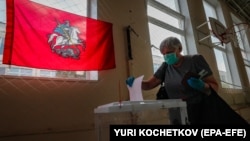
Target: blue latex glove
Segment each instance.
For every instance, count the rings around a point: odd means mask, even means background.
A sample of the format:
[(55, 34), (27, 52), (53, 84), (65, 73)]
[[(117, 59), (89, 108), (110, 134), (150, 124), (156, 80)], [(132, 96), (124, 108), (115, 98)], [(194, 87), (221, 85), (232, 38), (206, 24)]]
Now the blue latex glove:
[(135, 78), (132, 76), (131, 76), (127, 78), (126, 82), (127, 86), (128, 84), (131, 88), (133, 84)]
[(205, 87), (205, 85), (204, 81), (201, 81), (203, 80), (196, 78), (192, 77), (188, 79), (187, 82), (188, 83), (190, 87), (194, 88), (194, 89), (202, 91)]

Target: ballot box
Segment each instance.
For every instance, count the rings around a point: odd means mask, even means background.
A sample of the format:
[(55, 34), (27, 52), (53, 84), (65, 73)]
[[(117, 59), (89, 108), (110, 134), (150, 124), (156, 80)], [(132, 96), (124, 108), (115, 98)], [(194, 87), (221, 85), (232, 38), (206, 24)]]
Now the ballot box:
[[(95, 119), (95, 127), (96, 133), (98, 137), (98, 141), (109, 141), (109, 125), (122, 125), (126, 124), (135, 125), (144, 125), (148, 124), (157, 125), (171, 125), (170, 118), (174, 118), (179, 119), (181, 125), (187, 124), (187, 117), (186, 102), (180, 99), (168, 99), (166, 100), (155, 100), (133, 101), (126, 101), (109, 103), (104, 105), (99, 106), (94, 109)], [(170, 112), (174, 110), (176, 112)], [(172, 115), (170, 114), (175, 113)]]

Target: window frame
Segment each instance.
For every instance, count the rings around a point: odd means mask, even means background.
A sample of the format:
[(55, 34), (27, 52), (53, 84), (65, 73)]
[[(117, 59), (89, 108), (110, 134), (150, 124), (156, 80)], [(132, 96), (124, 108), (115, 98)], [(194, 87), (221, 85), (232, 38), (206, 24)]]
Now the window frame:
[[(234, 56), (230, 55), (232, 52), (230, 48), (232, 48), (233, 47), (229, 44), (225, 44), (223, 45), (219, 44), (215, 44), (211, 46), (213, 47), (211, 48), (216, 49), (224, 54), (223, 57), (225, 67), (227, 74), (229, 77), (227, 81), (229, 81), (231, 82), (227, 82), (223, 80), (222, 79), (223, 75), (219, 69), (219, 66), (218, 69), (219, 74), (220, 78), (220, 81), (222, 88), (229, 88), (238, 89), (242, 89), (242, 87), (241, 83), (239, 79), (238, 71), (236, 66), (233, 66), (233, 62), (235, 62), (235, 60)], [(203, 0), (203, 4), (207, 20), (209, 15), (207, 15), (205, 5), (206, 4), (211, 8), (214, 10), (213, 14), (215, 14), (213, 18), (219, 19), (224, 18), (219, 16), (218, 9), (220, 9), (219, 4), (217, 1), (212, 1), (215, 3), (210, 3), (210, 1), (204, 0)], [(215, 57), (217, 65), (217, 66), (219, 65), (218, 58)], [(213, 38), (215, 37), (211, 36), (211, 38)], [(211, 39), (211, 43), (213, 40)], [(215, 49), (214, 52), (215, 54)], [(216, 57), (216, 54), (215, 55)], [(235, 69), (232, 69), (233, 68)]]
[[(185, 54), (187, 54), (186, 43), (184, 38), (185, 34), (184, 26), (185, 24), (185, 16), (183, 15), (178, 11), (176, 11), (154, 0), (148, 0), (147, 3), (147, 7), (150, 6), (151, 6), (156, 9), (163, 13), (168, 15), (174, 18), (178, 19), (180, 28), (178, 28), (172, 25), (162, 21), (156, 18), (149, 15), (148, 13), (148, 9), (147, 8), (148, 24), (152, 24), (157, 27), (165, 29), (167, 31), (179, 34), (182, 42), (183, 47), (183, 51), (181, 51)], [(154, 73), (156, 70), (161, 64), (163, 60), (163, 57), (158, 55), (154, 55), (153, 52), (158, 50), (159, 52), (159, 47), (155, 46), (154, 44), (151, 44), (152, 55), (153, 63), (153, 67)], [(180, 9), (179, 0), (174, 3), (178, 6), (177, 9), (178, 10)], [(153, 40), (150, 36), (150, 42), (152, 43), (152, 39)], [(149, 25), (149, 31), (151, 30)]]
[[(249, 33), (250, 30), (249, 27), (245, 30), (242, 28), (238, 29), (241, 30), (240, 32), (236, 34), (237, 41), (238, 45), (237, 46), (239, 47), (243, 61), (244, 61), (245, 68), (248, 78), (249, 83), (250, 81), (250, 48), (248, 48), (250, 44), (249, 37), (250, 39), (250, 36), (246, 33)], [(243, 23), (237, 16), (232, 13), (231, 12), (231, 17), (234, 24), (234, 25), (238, 24)], [(240, 24), (239, 26), (241, 26)], [(236, 30), (237, 32), (237, 29)], [(242, 39), (243, 38), (245, 39)]]

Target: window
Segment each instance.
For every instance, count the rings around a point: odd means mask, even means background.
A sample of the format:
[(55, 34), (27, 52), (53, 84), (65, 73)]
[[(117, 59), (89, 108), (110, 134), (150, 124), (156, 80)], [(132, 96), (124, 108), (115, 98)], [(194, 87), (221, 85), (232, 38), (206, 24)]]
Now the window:
[(179, 9), (179, 4), (177, 0), (166, 0), (168, 1), (160, 0), (154, 0), (168, 7), (177, 12), (181, 11)]
[[(228, 55), (229, 49), (231, 46), (228, 44), (218, 44), (220, 41), (216, 38), (212, 36), (211, 37), (211, 42), (212, 42), (216, 60), (217, 65), (220, 77), (222, 88), (241, 88), (241, 85), (239, 79), (238, 73), (236, 72), (237, 70), (232, 69), (233, 65), (229, 63), (228, 59), (230, 56)], [(208, 22), (210, 17), (217, 19), (218, 19), (216, 8), (217, 7), (212, 4), (207, 2), (208, 1), (203, 0), (203, 3), (207, 19)], [(210, 25), (208, 23), (209, 27), (210, 29)], [(231, 58), (233, 58), (232, 56)], [(232, 71), (233, 70), (235, 71)]]
[(247, 81), (250, 81), (250, 52), (248, 38), (250, 38), (246, 35), (248, 34), (250, 29), (249, 28), (249, 24), (246, 24), (239, 19), (234, 15), (233, 14), (231, 15), (235, 26), (234, 25), (234, 29), (236, 33), (236, 40), (238, 40), (234, 43), (238, 44), (236, 46), (240, 48), (242, 57), (244, 61), (245, 67), (248, 77), (249, 80)]
[(178, 38), (182, 41), (183, 49), (182, 53), (186, 55), (186, 49), (184, 37), (184, 19), (185, 17), (179, 13), (179, 8), (178, 1), (174, 0), (169, 0), (165, 1), (159, 0), (149, 0), (147, 6), (147, 13), (149, 21), (148, 26), (149, 24), (149, 28), (150, 40), (152, 48), (151, 47), (152, 53), (153, 65), (154, 73), (164, 60), (162, 55), (159, 50), (159, 46), (161, 42), (161, 41), (170, 36), (174, 36)]
[[(71, 79), (90, 80), (96, 80), (98, 79), (98, 75), (97, 71), (65, 71), (47, 70), (31, 68), (15, 66), (14, 65), (10, 66), (6, 65), (0, 63), (0, 75), (4, 75), (23, 76), (42, 77), (51, 78), (67, 78)], [(32, 1), (51, 7), (65, 11), (84, 16), (87, 16), (91, 14), (89, 13), (88, 12), (88, 2), (92, 2), (88, 0), (36, 0), (32, 0)], [(5, 33), (6, 17), (6, 1), (0, 1), (0, 60), (2, 63), (4, 40)]]

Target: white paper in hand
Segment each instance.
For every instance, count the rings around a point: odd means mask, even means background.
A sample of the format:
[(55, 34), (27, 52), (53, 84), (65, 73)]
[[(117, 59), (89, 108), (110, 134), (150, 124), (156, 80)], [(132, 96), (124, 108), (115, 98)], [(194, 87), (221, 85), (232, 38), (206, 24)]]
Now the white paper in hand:
[(129, 91), (130, 101), (143, 101), (142, 91), (141, 86), (144, 75), (141, 76), (136, 78), (135, 78), (132, 86), (130, 87), (128, 84), (127, 87)]

